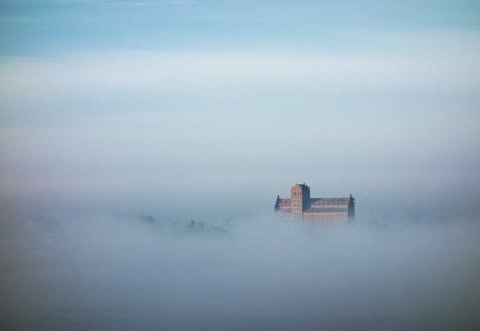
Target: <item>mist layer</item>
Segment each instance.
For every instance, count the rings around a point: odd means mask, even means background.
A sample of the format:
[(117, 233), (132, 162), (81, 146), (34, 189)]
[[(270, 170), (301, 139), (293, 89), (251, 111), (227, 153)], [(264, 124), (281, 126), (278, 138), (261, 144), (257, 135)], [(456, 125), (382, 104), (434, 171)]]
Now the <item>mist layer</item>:
[(479, 326), (480, 290), (478, 279), (480, 268), (480, 224), (469, 221), (434, 223), (395, 223), (380, 225), (367, 222), (328, 227), (277, 221), (266, 218), (252, 218), (226, 224), (205, 224), (203, 230), (188, 228), (187, 223), (161, 222), (146, 223), (137, 219), (114, 219), (107, 216), (73, 220), (42, 220), (3, 223), (0, 283), (2, 293), (0, 326), (4, 329), (209, 329), (425, 329), (475, 329)]

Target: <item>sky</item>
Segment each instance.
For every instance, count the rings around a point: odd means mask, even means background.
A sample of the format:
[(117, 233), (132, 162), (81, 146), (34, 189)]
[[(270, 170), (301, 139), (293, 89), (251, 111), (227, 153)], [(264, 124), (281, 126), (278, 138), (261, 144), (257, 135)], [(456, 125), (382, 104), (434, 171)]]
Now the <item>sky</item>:
[(413, 214), (425, 218), (479, 217), (480, 209), (476, 200), (480, 192), (480, 110), (480, 7), (476, 1), (169, 1), (4, 1), (0, 3), (0, 184), (0, 204), (6, 213), (42, 216), (94, 214), (111, 215), (151, 214), (167, 218), (227, 218), (272, 212), (276, 195), (287, 197), (293, 183), (308, 183), (314, 197), (355, 196), (359, 220)]

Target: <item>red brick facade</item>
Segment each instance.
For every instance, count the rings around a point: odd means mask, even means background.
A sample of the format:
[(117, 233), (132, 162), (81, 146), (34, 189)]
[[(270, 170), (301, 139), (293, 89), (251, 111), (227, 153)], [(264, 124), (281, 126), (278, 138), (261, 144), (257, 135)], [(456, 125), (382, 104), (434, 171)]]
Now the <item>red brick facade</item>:
[(347, 221), (355, 219), (355, 212), (354, 199), (351, 194), (349, 198), (310, 198), (310, 188), (305, 184), (295, 184), (291, 189), (291, 197), (288, 199), (283, 199), (278, 196), (275, 205), (275, 214), (280, 217), (285, 217), (310, 221), (327, 222)]

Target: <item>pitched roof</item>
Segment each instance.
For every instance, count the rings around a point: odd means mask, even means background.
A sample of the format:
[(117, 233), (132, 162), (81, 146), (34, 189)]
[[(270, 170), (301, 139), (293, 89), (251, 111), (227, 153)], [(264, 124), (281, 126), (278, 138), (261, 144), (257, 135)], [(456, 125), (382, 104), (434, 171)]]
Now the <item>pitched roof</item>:
[(344, 207), (346, 208), (310, 208), (304, 211), (304, 213), (324, 213), (343, 212), (348, 212), (348, 208)]
[(349, 202), (351, 198), (347, 198), (343, 197), (341, 198), (314, 198), (310, 199), (310, 203), (313, 205), (348, 205)]

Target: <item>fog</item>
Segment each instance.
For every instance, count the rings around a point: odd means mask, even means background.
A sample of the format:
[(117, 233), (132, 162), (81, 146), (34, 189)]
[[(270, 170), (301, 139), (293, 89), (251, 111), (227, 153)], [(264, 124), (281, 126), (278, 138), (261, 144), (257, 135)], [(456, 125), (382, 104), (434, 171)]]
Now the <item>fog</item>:
[(414, 218), (392, 221), (359, 220), (347, 224), (317, 225), (259, 216), (221, 221), (195, 221), (194, 228), (188, 220), (167, 220), (137, 217), (90, 216), (64, 219), (42, 217), (33, 219), (2, 219), (0, 267), (1, 309), (0, 328), (37, 330), (94, 329), (102, 330), (197, 329), (213, 330), (228, 329), (330, 329), (391, 330), (419, 329), (477, 329), (480, 325), (480, 245), (480, 225), (478, 221), (458, 219), (440, 222), (424, 221)]
[[(170, 330), (333, 329), (393, 330), (418, 329), (480, 329), (480, 224), (480, 130), (480, 11), (476, 1), (306, 1), (97, 1), (0, 1), (0, 329)], [(276, 196), (288, 197), (293, 183), (305, 183), (312, 188), (312, 197), (353, 196), (356, 200), (356, 222), (335, 226), (315, 225), (271, 219)]]

